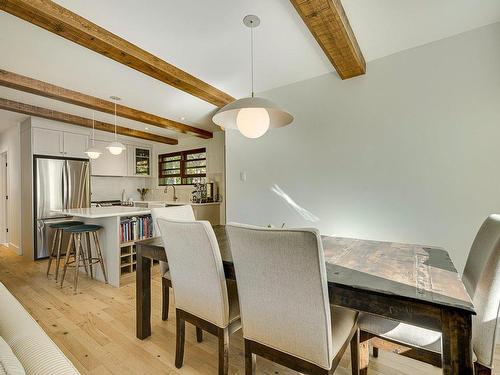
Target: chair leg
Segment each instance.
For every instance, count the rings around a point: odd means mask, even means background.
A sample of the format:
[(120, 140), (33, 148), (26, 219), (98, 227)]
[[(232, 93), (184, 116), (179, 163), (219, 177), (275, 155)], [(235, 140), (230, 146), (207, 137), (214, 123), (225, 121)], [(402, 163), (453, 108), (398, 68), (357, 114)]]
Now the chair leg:
[(48, 278), (49, 275), (52, 262), (56, 248), (55, 249), (56, 245), (59, 230), (56, 229), (55, 232), (53, 239), (50, 253), (49, 258), (47, 270), (46, 274)]
[(359, 350), (360, 343), (359, 338), (359, 329), (357, 329), (350, 341), (351, 361), (352, 375), (359, 375), (359, 367), (360, 363)]
[(70, 235), (66, 251), (65, 262), (61, 279), (60, 285), (61, 289), (63, 287), (63, 283), (66, 275), (68, 265), (70, 256), (72, 249), (74, 234), (70, 234)]
[(169, 306), (169, 288), (167, 284), (165, 279), (162, 277), (162, 320), (164, 321), (168, 320)]
[(196, 332), (197, 342), (200, 343), (203, 341), (203, 332), (201, 328), (197, 327), (196, 328)]
[(359, 374), (362, 375), (367, 375), (368, 373), (369, 357), (369, 344), (370, 336), (367, 332), (361, 331), (360, 330), (360, 334), (359, 338), (360, 342), (359, 347), (359, 359), (360, 357), (359, 366)]
[(102, 271), (105, 281), (105, 283), (109, 283), (108, 282), (106, 271), (102, 254), (102, 250), (100, 244), (99, 238), (96, 232), (93, 232), (93, 234), (96, 246), (97, 255), (99, 259)]
[(218, 341), (218, 354), (219, 358), (218, 369), (218, 375), (228, 375), (228, 367), (229, 345), (229, 330), (226, 326), (226, 328), (219, 328)]
[(88, 232), (83, 234), (86, 241), (87, 258), (89, 270), (91, 279), (93, 279), (94, 278), (93, 273), (92, 254), (91, 248), (90, 233)]
[(255, 375), (256, 362), (256, 358), (255, 354), (252, 353), (250, 344), (248, 343), (246, 339), (245, 340), (245, 375)]
[(181, 368), (183, 364), (184, 351), (185, 333), (185, 321), (179, 317), (178, 311), (176, 311), (176, 345), (175, 364), (176, 368)]
[(492, 373), (492, 372), (491, 368), (486, 367), (482, 365), (477, 362), (475, 362), (474, 365), (474, 373), (477, 375), (491, 375)]
[[(75, 264), (74, 285), (74, 294), (78, 294), (77, 293), (79, 274), (80, 256), (84, 256), (82, 253), (82, 251), (81, 234), (77, 234), (75, 237), (75, 249), (76, 247), (75, 254)], [(85, 259), (84, 261), (84, 266), (85, 264)], [(86, 270), (86, 265), (85, 268)]]
[(374, 358), (378, 358), (379, 352), (379, 348), (374, 346), (373, 347), (373, 356)]
[(59, 239), (57, 247), (56, 260), (55, 280), (57, 283), (59, 271), (60, 265), (61, 255), (61, 251), (63, 232), (64, 234), (63, 230), (60, 230), (59, 233)]

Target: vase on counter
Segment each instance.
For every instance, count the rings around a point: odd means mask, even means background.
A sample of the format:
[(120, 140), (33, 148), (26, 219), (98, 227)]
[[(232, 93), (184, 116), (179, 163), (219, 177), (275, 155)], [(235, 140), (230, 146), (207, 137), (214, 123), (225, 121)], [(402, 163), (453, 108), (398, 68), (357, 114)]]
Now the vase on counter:
[(144, 201), (146, 197), (146, 195), (149, 190), (148, 188), (138, 188), (137, 191), (139, 192), (141, 201)]

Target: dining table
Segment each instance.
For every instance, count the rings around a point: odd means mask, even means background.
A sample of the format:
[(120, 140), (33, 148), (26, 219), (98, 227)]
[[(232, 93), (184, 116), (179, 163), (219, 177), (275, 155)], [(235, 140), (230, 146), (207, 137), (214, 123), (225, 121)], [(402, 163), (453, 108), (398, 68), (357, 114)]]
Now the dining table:
[[(328, 290), (331, 305), (340, 306), (441, 332), (442, 342), (441, 364), (443, 374), (473, 374), (472, 333), (472, 317), (475, 313), (472, 301), (447, 251), (438, 247), (329, 236), (321, 236), (326, 266)], [(167, 262), (166, 252), (161, 237), (155, 237), (137, 242), (136, 293), (136, 337), (142, 340), (151, 335), (151, 266), (153, 260)], [(213, 226), (219, 246), (226, 278), (236, 280), (236, 276), (226, 232), (224, 225)], [(362, 359), (360, 368), (366, 370), (368, 358)], [(306, 268), (302, 272), (310, 272)]]

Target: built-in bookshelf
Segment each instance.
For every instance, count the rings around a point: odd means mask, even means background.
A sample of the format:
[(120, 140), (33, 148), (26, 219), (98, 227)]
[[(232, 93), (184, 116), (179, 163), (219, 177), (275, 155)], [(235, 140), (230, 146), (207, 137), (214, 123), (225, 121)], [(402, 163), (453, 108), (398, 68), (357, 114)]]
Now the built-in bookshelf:
[(123, 217), (120, 220), (119, 232), (120, 244), (120, 275), (125, 275), (136, 271), (136, 242), (153, 236), (153, 227), (151, 215)]

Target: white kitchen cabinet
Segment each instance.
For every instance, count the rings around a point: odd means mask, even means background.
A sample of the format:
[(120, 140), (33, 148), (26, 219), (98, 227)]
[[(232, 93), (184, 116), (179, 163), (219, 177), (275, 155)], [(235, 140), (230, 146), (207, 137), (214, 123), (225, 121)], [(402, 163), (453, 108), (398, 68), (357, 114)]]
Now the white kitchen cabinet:
[(67, 132), (63, 132), (63, 144), (64, 154), (66, 157), (85, 158), (89, 158), (85, 153), (88, 147), (89, 137), (86, 135)]
[(99, 149), (102, 153), (98, 159), (91, 159), (91, 174), (98, 176), (128, 176), (127, 150), (125, 150), (119, 155), (113, 155), (105, 148), (110, 142), (95, 140), (95, 147)]
[(32, 128), (33, 146), (33, 154), (40, 155), (64, 156), (63, 141), (63, 132), (54, 130), (39, 128)]
[(88, 146), (88, 136), (84, 134), (80, 134), (49, 129), (41, 128), (33, 128), (33, 153), (39, 155), (44, 155), (79, 158), (88, 158), (84, 153)]

